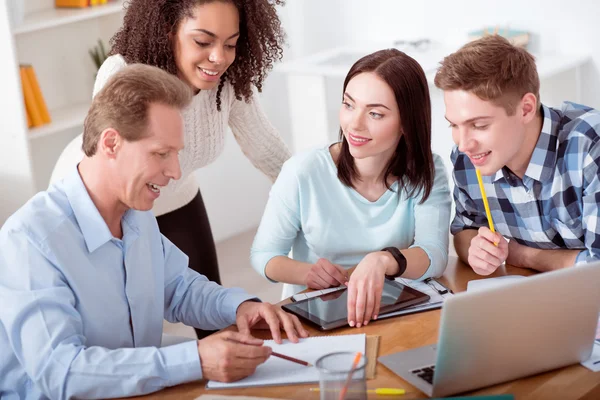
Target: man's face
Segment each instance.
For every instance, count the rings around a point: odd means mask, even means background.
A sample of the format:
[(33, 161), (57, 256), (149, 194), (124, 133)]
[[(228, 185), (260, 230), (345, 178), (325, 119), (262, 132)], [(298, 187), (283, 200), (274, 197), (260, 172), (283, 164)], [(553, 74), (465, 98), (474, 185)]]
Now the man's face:
[(467, 155), (475, 167), (481, 171), (482, 175), (492, 175), (505, 166), (514, 170), (523, 166), (513, 164), (522, 158), (520, 152), (524, 151), (523, 146), (525, 139), (525, 124), (520, 112), (520, 105), (517, 106), (517, 112), (512, 116), (507, 115), (506, 110), (502, 107), (481, 99), (472, 93), (461, 90), (444, 91), (444, 100), (446, 108), (446, 118), (450, 123), (453, 140), (461, 152)]
[(161, 188), (167, 185), (171, 179), (178, 180), (181, 176), (178, 152), (183, 149), (184, 141), (184, 125), (180, 111), (176, 108), (160, 104), (152, 104), (149, 108), (147, 134), (143, 139), (130, 142), (121, 139), (120, 146), (115, 158), (116, 164), (115, 172), (118, 198), (126, 207), (138, 210), (150, 210), (153, 206), (154, 202), (160, 195)]

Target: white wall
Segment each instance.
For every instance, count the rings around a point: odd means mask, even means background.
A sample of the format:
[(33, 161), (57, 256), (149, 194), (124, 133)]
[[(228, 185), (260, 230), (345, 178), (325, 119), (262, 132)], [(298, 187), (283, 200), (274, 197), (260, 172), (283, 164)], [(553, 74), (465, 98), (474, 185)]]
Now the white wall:
[(429, 37), (437, 41), (457, 44), (465, 41), (467, 32), (487, 26), (508, 26), (515, 29), (527, 30), (533, 33), (532, 51), (544, 53), (560, 53), (587, 52), (593, 56), (593, 62), (584, 68), (583, 78), (586, 83), (582, 98), (583, 102), (591, 106), (600, 107), (600, 75), (598, 67), (600, 63), (600, 25), (597, 20), (600, 15), (600, 3), (592, 0), (575, 0), (568, 3), (556, 0), (532, 0), (524, 2), (517, 0), (488, 1), (466, 0), (455, 0), (451, 1), (435, 0), (417, 2), (404, 0), (333, 0), (342, 5), (344, 25), (342, 28), (346, 42), (350, 43), (393, 40), (408, 37)]

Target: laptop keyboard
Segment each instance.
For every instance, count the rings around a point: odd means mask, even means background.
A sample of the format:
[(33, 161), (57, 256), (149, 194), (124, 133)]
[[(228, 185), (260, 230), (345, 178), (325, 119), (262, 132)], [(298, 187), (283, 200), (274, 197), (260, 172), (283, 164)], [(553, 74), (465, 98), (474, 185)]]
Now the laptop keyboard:
[(430, 366), (417, 369), (411, 371), (411, 373), (416, 375), (430, 384), (434, 383), (433, 382), (433, 379), (435, 367), (436, 366), (432, 365)]

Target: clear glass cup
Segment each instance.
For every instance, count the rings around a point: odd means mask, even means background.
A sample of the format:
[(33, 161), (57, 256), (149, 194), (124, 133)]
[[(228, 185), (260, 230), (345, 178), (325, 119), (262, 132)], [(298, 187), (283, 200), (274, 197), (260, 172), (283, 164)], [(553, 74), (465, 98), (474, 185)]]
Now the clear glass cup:
[(335, 352), (323, 356), (317, 360), (315, 366), (319, 372), (320, 392), (320, 400), (340, 400), (340, 395), (344, 386), (348, 382), (347, 390), (344, 399), (347, 400), (360, 400), (367, 399), (366, 379), (365, 370), (367, 362), (366, 356), (362, 356), (356, 368), (353, 372), (350, 381), (347, 380), (357, 353), (354, 352)]

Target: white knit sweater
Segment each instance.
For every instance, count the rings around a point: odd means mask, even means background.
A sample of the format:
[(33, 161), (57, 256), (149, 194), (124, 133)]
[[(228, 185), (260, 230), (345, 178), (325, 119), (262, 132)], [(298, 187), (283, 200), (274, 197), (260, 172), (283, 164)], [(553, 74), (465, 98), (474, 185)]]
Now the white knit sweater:
[[(170, 182), (168, 186), (161, 190), (161, 196), (155, 201), (153, 212), (157, 216), (173, 211), (189, 203), (195, 196), (200, 188), (193, 172), (197, 169), (212, 163), (223, 151), (225, 135), (229, 126), (242, 150), (256, 168), (260, 170), (274, 182), (283, 164), (290, 156), (289, 150), (264, 114), (255, 95), (249, 104), (236, 99), (232, 85), (226, 82), (221, 93), (221, 111), (217, 111), (216, 104), (217, 89), (200, 91), (193, 99), (192, 103), (183, 113), (185, 125), (185, 148), (180, 154), (182, 176), (180, 180)], [(51, 179), (51, 183), (64, 177), (70, 169), (84, 157), (81, 149), (82, 135), (78, 135), (63, 151), (54, 169)], [(122, 55), (113, 55), (105, 61), (98, 72), (93, 92), (94, 96), (104, 85), (111, 75), (127, 65)]]

